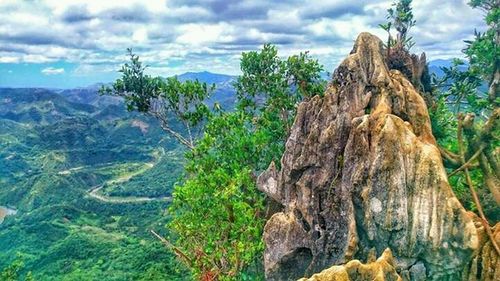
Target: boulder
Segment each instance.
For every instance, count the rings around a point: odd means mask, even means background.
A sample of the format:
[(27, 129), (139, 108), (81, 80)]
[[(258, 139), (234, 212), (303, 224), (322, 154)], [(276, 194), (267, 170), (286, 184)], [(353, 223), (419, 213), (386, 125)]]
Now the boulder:
[(392, 254), (390, 250), (386, 249), (380, 258), (373, 262), (363, 264), (357, 260), (353, 260), (344, 265), (333, 266), (309, 278), (303, 278), (298, 281), (401, 281), (402, 279), (396, 271)]

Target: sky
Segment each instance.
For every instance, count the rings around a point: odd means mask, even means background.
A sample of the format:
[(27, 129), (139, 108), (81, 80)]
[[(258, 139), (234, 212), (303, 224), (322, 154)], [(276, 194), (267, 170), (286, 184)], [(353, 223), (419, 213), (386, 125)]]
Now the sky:
[[(393, 1), (366, 0), (330, 0), (310, 1), (286, 0), (157, 0), (0, 0), (0, 87), (39, 87), (62, 88), (82, 87), (101, 82), (109, 82), (118, 77), (118, 68), (127, 60), (126, 49), (131, 47), (149, 67), (148, 72), (153, 75), (169, 76), (191, 71), (205, 71), (237, 75), (239, 71), (239, 61), (242, 52), (257, 50), (267, 43), (276, 44), (282, 57), (307, 51), (324, 65), (326, 70), (331, 72), (349, 52), (357, 35), (365, 30), (386, 39), (385, 32), (379, 28), (378, 24), (385, 22), (386, 11)], [(485, 30), (482, 11), (469, 8), (466, 0), (414, 0), (413, 7), (416, 26), (409, 31), (417, 44), (411, 51), (418, 52), (425, 51), (429, 60), (462, 57), (463, 40), (472, 38), (474, 29)]]

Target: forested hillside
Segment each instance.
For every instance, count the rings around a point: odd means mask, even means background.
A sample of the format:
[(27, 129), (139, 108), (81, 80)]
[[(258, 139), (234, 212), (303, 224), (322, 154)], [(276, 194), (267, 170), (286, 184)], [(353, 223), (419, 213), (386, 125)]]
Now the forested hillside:
[[(30, 270), (36, 280), (173, 280), (180, 276), (171, 254), (163, 250), (149, 234), (150, 228), (164, 232), (163, 225), (169, 220), (165, 212), (173, 184), (182, 174), (182, 158), (183, 150), (164, 134), (153, 119), (127, 112), (119, 99), (98, 96), (96, 88), (67, 91), (53, 91), (42, 89), (0, 89), (0, 185), (0, 205), (17, 210), (17, 214), (8, 216), (0, 226), (0, 268), (4, 268), (16, 259), (24, 263), (23, 274)], [(99, 186), (103, 186), (99, 193), (104, 199), (91, 196), (90, 191)], [(138, 200), (145, 197), (153, 199), (145, 202)], [(116, 202), (116, 198), (125, 200)]]

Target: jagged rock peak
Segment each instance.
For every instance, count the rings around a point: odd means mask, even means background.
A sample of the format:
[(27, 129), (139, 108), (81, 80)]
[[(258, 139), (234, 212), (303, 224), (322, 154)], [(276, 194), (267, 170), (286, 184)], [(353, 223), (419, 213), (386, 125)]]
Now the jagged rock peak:
[(396, 269), (404, 280), (460, 280), (464, 268), (479, 245), (478, 234), (473, 221), (451, 191), (436, 142), (432, 134), (428, 112), (424, 100), (407, 78), (398, 71), (388, 69), (381, 40), (367, 32), (358, 36), (352, 51), (335, 71), (323, 98), (315, 97), (300, 104), (281, 162), (281, 170), (277, 170), (273, 164), (258, 179), (259, 188), (284, 207), (282, 211), (273, 215), (266, 224), (264, 232), (265, 250), (264, 259), (267, 280), (290, 280), (312, 275), (333, 265), (342, 264), (354, 259), (366, 261), (370, 252), (380, 256), (387, 247), (393, 252)]

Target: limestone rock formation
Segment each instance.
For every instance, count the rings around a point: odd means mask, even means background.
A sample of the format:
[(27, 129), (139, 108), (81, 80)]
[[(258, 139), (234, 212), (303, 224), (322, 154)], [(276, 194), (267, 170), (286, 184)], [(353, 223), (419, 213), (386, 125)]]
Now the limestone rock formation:
[(357, 39), (352, 51), (337, 69), (323, 97), (315, 97), (300, 104), (295, 122), (288, 140), (279, 171), (272, 165), (258, 179), (258, 187), (283, 206), (283, 211), (275, 214), (268, 220), (264, 231), (265, 251), (264, 258), (267, 280), (291, 280), (314, 274), (332, 266), (345, 263), (353, 259), (366, 261), (371, 251), (380, 256), (387, 247), (392, 251), (397, 269), (404, 280), (460, 280), (473, 254), (479, 247), (479, 237), (473, 219), (463, 208), (451, 190), (436, 142), (432, 134), (429, 117), (424, 100), (401, 72), (388, 69), (381, 40), (369, 33), (361, 33)]
[(310, 278), (303, 278), (298, 281), (398, 281), (402, 280), (396, 271), (392, 254), (390, 250), (386, 249), (380, 258), (373, 262), (367, 263), (366, 265), (357, 260), (353, 260), (344, 265), (331, 267), (317, 274), (315, 274)]
[[(462, 281), (495, 281), (500, 280), (500, 259), (489, 238), (486, 233), (479, 217), (472, 213), (469, 214), (474, 220), (479, 236), (479, 246), (474, 253), (470, 262), (463, 272), (462, 277)], [(497, 244), (500, 244), (500, 223), (497, 223), (492, 230), (494, 239), (496, 240)]]

